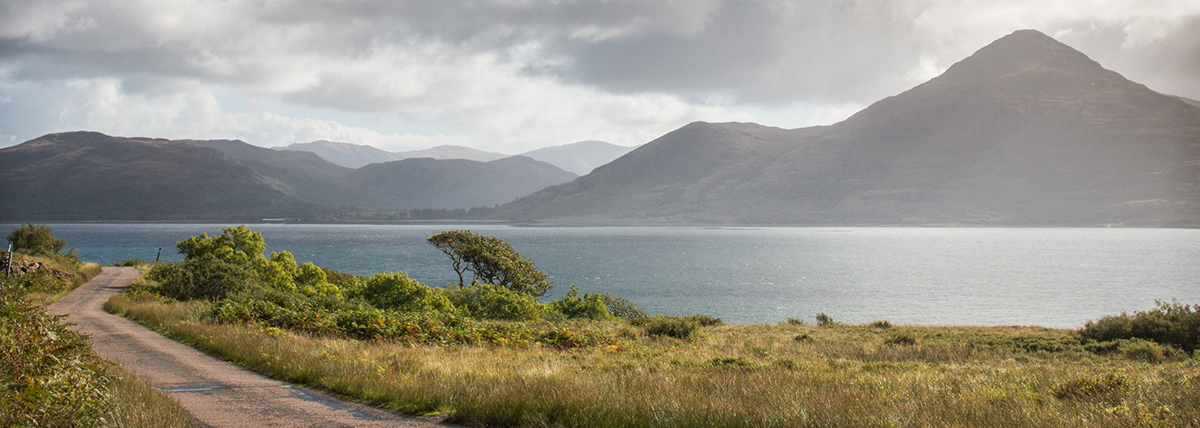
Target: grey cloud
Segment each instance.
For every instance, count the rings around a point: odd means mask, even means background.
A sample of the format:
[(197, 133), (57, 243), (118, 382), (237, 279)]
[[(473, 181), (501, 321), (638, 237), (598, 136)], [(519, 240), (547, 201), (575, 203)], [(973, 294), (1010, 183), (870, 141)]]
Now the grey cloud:
[[(64, 28), (44, 34), (0, 33), (0, 65), (16, 70), (11, 76), (21, 80), (115, 77), (128, 81), (128, 91), (165, 91), (185, 80), (226, 85), (253, 93), (291, 73), (304, 73), (307, 63), (354, 64), (387, 49), (402, 51), (431, 46), (446, 50), (447, 57), (487, 54), (522, 65), (524, 73), (617, 93), (666, 93), (699, 103), (711, 97), (724, 102), (773, 105), (870, 102), (920, 83), (901, 79), (927, 52), (936, 54), (942, 68), (971, 53), (948, 48), (935, 29), (913, 27), (928, 3), (921, 0), (886, 2), (870, 0), (661, 0), (572, 1), (568, 0), (488, 1), (384, 0), (331, 3), (315, 0), (246, 4), (212, 3), (228, 16), (193, 16), (174, 24), (162, 24), (144, 3), (88, 2), (56, 23)], [(1183, 91), (1200, 96), (1195, 77), (1200, 66), (1200, 29), (1195, 18), (1167, 38), (1138, 52), (1113, 51), (1109, 62)], [(373, 90), (371, 82), (340, 74), (333, 67), (320, 73), (315, 87), (292, 88), (275, 95), (292, 102), (360, 111), (383, 111), (399, 102)], [(1085, 30), (1075, 40), (1100, 52), (1112, 48), (1111, 33), (1094, 31), (1096, 22), (1059, 23), (1059, 29), (1075, 26)], [(0, 18), (0, 26), (20, 22), (39, 2), (14, 0), (2, 10), (14, 14)]]

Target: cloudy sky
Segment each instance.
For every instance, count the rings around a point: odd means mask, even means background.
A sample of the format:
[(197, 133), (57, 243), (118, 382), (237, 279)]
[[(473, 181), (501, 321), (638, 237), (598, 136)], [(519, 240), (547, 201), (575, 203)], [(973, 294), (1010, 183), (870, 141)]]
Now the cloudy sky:
[(1200, 0), (1058, 1), (1034, 0), (605, 0), (380, 0), (374, 1), (242, 0), (0, 0), (0, 148), (53, 132), (92, 130), (114, 135), (204, 139), (236, 138), (265, 147), (324, 139), (405, 151), (450, 143), (510, 154), (583, 140), (601, 140), (628, 146), (641, 144), (692, 121), (747, 121), (788, 128), (834, 123), (877, 100), (920, 84), (990, 42), (1020, 28), (1034, 28), (1076, 48), (1103, 65), (1160, 92), (1200, 99)]

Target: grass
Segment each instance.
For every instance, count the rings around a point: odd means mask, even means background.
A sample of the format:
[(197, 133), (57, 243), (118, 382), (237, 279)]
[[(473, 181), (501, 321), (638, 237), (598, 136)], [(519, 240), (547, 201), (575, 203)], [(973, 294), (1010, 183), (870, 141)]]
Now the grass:
[(117, 365), (109, 366), (108, 375), (111, 380), (109, 387), (110, 404), (105, 419), (109, 426), (127, 428), (192, 427), (192, 421), (189, 415), (172, 399), (162, 392), (151, 387), (132, 373)]
[(452, 345), (442, 346), (306, 334), (255, 324), (217, 323), (210, 320), (211, 302), (176, 302), (143, 292), (114, 296), (106, 307), (205, 351), (273, 377), (329, 391), (358, 400), (414, 414), (446, 414), (449, 421), (473, 426), (710, 427), (970, 426), (975, 427), (1117, 427), (1200, 426), (1200, 362), (1170, 352), (1154, 362), (1137, 352), (1094, 353), (1082, 344), (1077, 331), (1026, 327), (988, 327), (854, 326), (830, 322), (820, 327), (792, 324), (700, 327), (685, 339), (651, 334), (624, 323), (592, 323), (587, 326), (619, 339), (612, 343), (563, 349), (544, 346)]
[(44, 308), (101, 272), (98, 264), (81, 262), (64, 256), (38, 257), (17, 254), (13, 260), (22, 263), (41, 262), (55, 269), (71, 273), (71, 278), (65, 281), (42, 275), (6, 278), (0, 275), (0, 426), (191, 427), (191, 420), (174, 401), (121, 368), (96, 356), (85, 336), (67, 329), (61, 318), (48, 314)]

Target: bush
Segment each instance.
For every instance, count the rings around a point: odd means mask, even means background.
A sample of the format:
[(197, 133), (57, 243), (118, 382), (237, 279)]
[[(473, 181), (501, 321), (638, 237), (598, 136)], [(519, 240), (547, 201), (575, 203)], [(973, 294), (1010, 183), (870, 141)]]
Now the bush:
[(548, 310), (562, 314), (567, 318), (574, 318), (588, 319), (600, 321), (608, 321), (616, 319), (609, 311), (604, 302), (596, 294), (585, 294), (583, 298), (579, 297), (577, 287), (573, 285), (570, 291), (566, 296), (559, 300), (553, 301), (546, 305)]
[(1130, 388), (1130, 382), (1126, 377), (1111, 373), (1101, 376), (1087, 375), (1078, 377), (1072, 380), (1056, 384), (1051, 388), (1053, 396), (1060, 399), (1076, 399), (1090, 401), (1116, 402), (1125, 396)]
[(638, 320), (635, 325), (642, 327), (646, 334), (650, 336), (667, 336), (679, 339), (689, 339), (701, 326), (700, 322), (692, 317), (683, 317), (659, 315)]
[(823, 326), (829, 326), (837, 324), (833, 319), (833, 318), (826, 314), (822, 312), (817, 314), (816, 318), (818, 325)]
[(1156, 301), (1158, 307), (1151, 310), (1136, 312), (1133, 316), (1125, 313), (1115, 316), (1107, 316), (1095, 321), (1088, 321), (1080, 332), (1080, 337), (1086, 341), (1102, 342), (1137, 338), (1154, 341), (1160, 344), (1174, 346), (1190, 354), (1200, 347), (1200, 305), (1187, 305), (1174, 301), (1170, 302)]
[(12, 230), (7, 239), (13, 246), (13, 251), (25, 254), (43, 256), (51, 256), (58, 255), (66, 245), (66, 241), (56, 237), (52, 234), (52, 229), (44, 225), (36, 225), (28, 223)]
[(211, 254), (207, 254), (186, 260), (180, 264), (158, 264), (147, 274), (148, 278), (160, 283), (159, 292), (169, 297), (179, 300), (203, 299), (214, 300), (222, 299), (231, 294), (248, 291), (257, 286), (251, 278), (251, 272), (240, 266), (219, 259)]
[(543, 310), (542, 305), (531, 295), (517, 292), (505, 287), (488, 283), (475, 282), (465, 287), (456, 287), (445, 289), (441, 291), (449, 300), (452, 305), (469, 316), (482, 319), (489, 319), (523, 321), (536, 320), (541, 318)]
[(697, 322), (700, 326), (704, 327), (719, 326), (724, 325), (723, 321), (719, 318), (707, 315), (699, 314), (687, 317)]
[(890, 322), (886, 320), (880, 321), (874, 321), (869, 324), (870, 327), (881, 329), (890, 329), (894, 327)]
[(594, 294), (600, 301), (604, 303), (611, 315), (630, 321), (647, 317), (647, 315), (639, 305), (622, 297), (615, 297), (606, 292), (602, 294)]
[(1122, 342), (1118, 349), (1122, 356), (1130, 360), (1157, 364), (1167, 361), (1184, 359), (1184, 354), (1179, 350), (1169, 346), (1165, 346), (1152, 341), (1148, 341), (1143, 339), (1133, 339)]
[(106, 362), (94, 354), (86, 337), (68, 329), (59, 316), (52, 316), (42, 308), (27, 302), (12, 288), (0, 288), (0, 386), (0, 426), (97, 426), (108, 405)]
[(363, 299), (377, 308), (411, 312), (424, 312), (429, 311), (452, 312), (455, 308), (446, 296), (415, 280), (411, 279), (402, 271), (394, 274), (380, 273), (369, 278), (366, 282), (362, 292)]
[(803, 326), (806, 325), (805, 321), (802, 319), (797, 318), (789, 317), (786, 322), (791, 325), (799, 326)]

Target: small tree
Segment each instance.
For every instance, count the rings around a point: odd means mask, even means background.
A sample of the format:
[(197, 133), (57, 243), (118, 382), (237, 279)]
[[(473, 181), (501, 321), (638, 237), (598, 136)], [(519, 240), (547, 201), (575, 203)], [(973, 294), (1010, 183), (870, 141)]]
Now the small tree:
[(502, 286), (517, 292), (537, 297), (545, 295), (552, 287), (552, 283), (546, 279), (547, 275), (536, 268), (532, 260), (523, 257), (506, 242), (497, 238), (476, 234), (466, 230), (455, 230), (441, 233), (428, 238), (428, 241), (444, 253), (452, 260), (453, 266), (460, 279), (459, 286), (464, 286), (464, 273), (470, 271), (476, 280)]
[(52, 229), (44, 225), (35, 225), (31, 223), (14, 228), (6, 239), (13, 245), (13, 251), (25, 254), (47, 256), (55, 255), (59, 254), (66, 245), (66, 241), (56, 237), (52, 234)]

